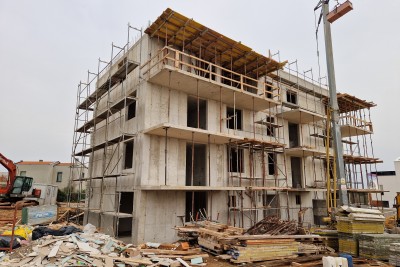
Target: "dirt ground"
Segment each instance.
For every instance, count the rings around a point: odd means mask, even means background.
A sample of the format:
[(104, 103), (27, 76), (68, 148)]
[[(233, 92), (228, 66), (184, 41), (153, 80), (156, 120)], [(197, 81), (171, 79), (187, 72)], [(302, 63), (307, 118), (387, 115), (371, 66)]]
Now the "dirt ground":
[[(12, 209), (0, 209), (0, 227), (4, 227), (6, 225), (10, 223), (9, 221), (13, 220), (14, 216), (14, 210)], [(20, 210), (18, 210), (16, 215), (17, 221), (21, 219), (22, 217), (22, 211)]]

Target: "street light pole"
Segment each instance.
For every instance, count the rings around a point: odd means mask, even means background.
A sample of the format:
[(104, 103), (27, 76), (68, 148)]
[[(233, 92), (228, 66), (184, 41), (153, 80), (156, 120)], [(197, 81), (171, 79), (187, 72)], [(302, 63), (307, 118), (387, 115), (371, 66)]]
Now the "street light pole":
[(334, 144), (334, 148), (336, 161), (336, 169), (337, 177), (335, 177), (339, 190), (339, 205), (347, 205), (349, 204), (347, 192), (347, 184), (345, 174), (343, 155), (343, 151), (342, 140), (339, 122), (339, 110), (337, 98), (336, 85), (334, 66), (333, 53), (331, 33), (330, 22), (327, 21), (327, 16), (329, 12), (329, 0), (321, 0), (322, 4), (322, 11), (324, 26), (325, 45), (328, 76), (330, 103), (332, 123), (332, 132)]

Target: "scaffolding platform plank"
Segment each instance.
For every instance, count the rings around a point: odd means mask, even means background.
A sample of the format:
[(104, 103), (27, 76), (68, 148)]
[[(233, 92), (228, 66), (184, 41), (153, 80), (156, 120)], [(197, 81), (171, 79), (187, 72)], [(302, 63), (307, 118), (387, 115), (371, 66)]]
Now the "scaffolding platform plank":
[(361, 156), (344, 154), (343, 157), (345, 163), (360, 164), (367, 164), (382, 163), (383, 161), (378, 158), (367, 157)]
[(349, 140), (343, 139), (342, 142), (343, 143), (351, 145), (359, 144), (356, 142), (354, 142)]
[(264, 186), (266, 187), (260, 186), (250, 186), (246, 188), (249, 190), (258, 191), (263, 190), (270, 191), (286, 191), (290, 193), (291, 192), (323, 192), (327, 190), (323, 188), (301, 188), (283, 187), (272, 187)]
[(245, 138), (242, 140), (230, 142), (232, 143), (236, 146), (237, 146), (241, 148), (251, 148), (255, 150), (263, 150), (261, 149), (267, 150), (279, 148), (283, 148), (287, 145), (280, 143), (274, 140), (272, 141), (270, 140), (254, 139)]
[[(111, 88), (117, 84), (121, 79), (125, 78), (127, 74), (128, 74), (137, 67), (139, 66), (139, 63), (132, 61), (128, 60), (123, 63), (116, 71), (116, 72), (99, 84), (97, 85), (97, 89), (91, 94), (77, 107), (80, 109), (87, 109), (90, 107), (99, 99)], [(100, 81), (103, 79), (101, 78), (98, 80)]]
[(90, 120), (89, 120), (75, 131), (78, 132), (84, 132), (89, 133), (91, 128), (96, 124), (100, 123), (106, 119), (109, 112), (112, 114), (121, 110), (135, 101), (135, 97), (133, 96), (133, 92), (129, 95), (121, 98), (112, 103), (111, 103), (110, 107), (102, 111), (97, 114)]
[(123, 134), (121, 135), (116, 137), (107, 141), (108, 142), (101, 142), (101, 143), (91, 147), (83, 150), (74, 154), (74, 156), (83, 156), (87, 155), (93, 151), (93, 152), (106, 147), (107, 146), (113, 145), (118, 143), (120, 142), (124, 142), (131, 139), (135, 137), (135, 135), (133, 134)]
[(73, 179), (73, 181), (82, 181), (97, 180), (107, 178), (119, 178), (117, 177), (127, 176), (127, 174), (106, 174), (108, 175), (100, 176), (96, 176), (83, 178)]

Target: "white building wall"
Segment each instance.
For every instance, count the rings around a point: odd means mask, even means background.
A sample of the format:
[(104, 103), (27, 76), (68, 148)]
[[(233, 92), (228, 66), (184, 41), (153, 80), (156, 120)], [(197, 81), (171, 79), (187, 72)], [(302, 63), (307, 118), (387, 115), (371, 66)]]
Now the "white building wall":
[[(40, 183), (56, 185), (61, 190), (65, 189), (69, 184), (70, 174), (71, 176), (71, 170), (70, 166), (61, 165), (61, 166), (56, 163), (43, 164), (39, 164), (35, 165), (35, 164), (30, 165), (24, 164), (17, 164), (17, 175), (21, 175), (21, 172), (26, 172), (26, 176), (34, 178), (34, 183)], [(57, 182), (57, 172), (61, 172), (62, 178), (61, 182)]]
[[(400, 192), (400, 160), (399, 158), (394, 161), (395, 173), (395, 175), (378, 175), (379, 184), (384, 188), (382, 189), (389, 192), (385, 192), (382, 196), (382, 200), (384, 201), (388, 201), (389, 203), (389, 207), (393, 207), (394, 203), (395, 203), (394, 200), (397, 194), (397, 192)], [(379, 197), (378, 200), (380, 200)]]

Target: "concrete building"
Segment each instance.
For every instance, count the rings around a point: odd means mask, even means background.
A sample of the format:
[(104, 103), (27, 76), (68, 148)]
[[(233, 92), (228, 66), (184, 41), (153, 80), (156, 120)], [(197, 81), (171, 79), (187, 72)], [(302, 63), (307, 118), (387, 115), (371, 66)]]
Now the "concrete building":
[(65, 189), (69, 184), (71, 172), (72, 163), (62, 163), (58, 161), (55, 162), (39, 160), (40, 161), (21, 161), (16, 163), (17, 169), (17, 175), (30, 177), (34, 178), (34, 183), (41, 183), (48, 184), (57, 185), (60, 190)]
[[(334, 190), (333, 180), (328, 178), (333, 176), (333, 150), (328, 147), (330, 132), (327, 87), (313, 80), (311, 72), (300, 72), (296, 69), (297, 63), (279, 62), (279, 55), (265, 57), (246, 46), (168, 8), (157, 20), (148, 27), (136, 42), (127, 44), (123, 47), (112, 46), (112, 58), (106, 66), (99, 59), (99, 72), (95, 75), (88, 73), (88, 80), (78, 86), (75, 132), (73, 146), (74, 164), (89, 172), (83, 179), (73, 179), (73, 183), (86, 183), (88, 190), (84, 222), (90, 222), (111, 235), (132, 236), (132, 242), (155, 241), (174, 241), (176, 237), (173, 227), (192, 220), (207, 218), (242, 227), (249, 227), (267, 215), (277, 215), (284, 219), (301, 219), (306, 225), (321, 224), (326, 212), (326, 205), (334, 205), (326, 199), (328, 185)], [(380, 160), (369, 154), (373, 130), (369, 112), (374, 104), (346, 94), (338, 94), (349, 198), (353, 205), (369, 205), (370, 193), (381, 192), (368, 187), (367, 173), (376, 170), (375, 165)], [(136, 31), (128, 26), (128, 35)]]

